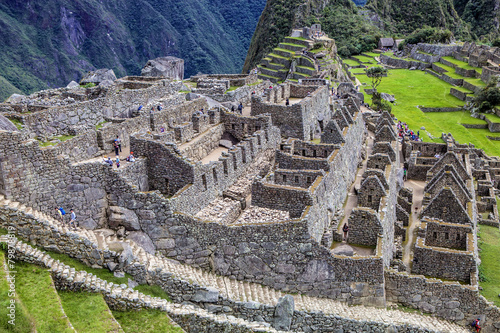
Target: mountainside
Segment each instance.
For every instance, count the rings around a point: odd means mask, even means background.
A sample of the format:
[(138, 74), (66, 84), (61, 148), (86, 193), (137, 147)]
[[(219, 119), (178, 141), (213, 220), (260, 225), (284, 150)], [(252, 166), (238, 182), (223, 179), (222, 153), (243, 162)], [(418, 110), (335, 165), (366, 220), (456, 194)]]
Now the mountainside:
[(255, 66), (265, 54), (269, 53), (282, 40), (291, 33), (292, 29), (310, 25), (317, 22), (322, 24), (322, 28), (330, 38), (335, 38), (340, 54), (354, 53), (370, 49), (376, 46), (375, 36), (380, 35), (377, 28), (360, 15), (356, 15), (358, 10), (354, 2), (349, 0), (268, 0), (252, 38), (243, 69), (244, 73)]
[(57, 0), (28, 2), (16, 0), (6, 0), (0, 4), (0, 101), (15, 92), (27, 93), (50, 87), (65, 86), (70, 80), (78, 80), (84, 72), (96, 68), (112, 68), (118, 77), (126, 75), (137, 75), (148, 59), (169, 55), (177, 56), (185, 59), (185, 75), (189, 76), (198, 73), (236, 73), (240, 71), (255, 26), (265, 4), (265, 0), (239, 0), (228, 2), (220, 0), (188, 0), (180, 2), (171, 0), (141, 0), (133, 1), (119, 0), (97, 1)]
[[(485, 42), (492, 42), (499, 35), (500, 0), (371, 0), (365, 1), (355, 0), (351, 1), (335, 0), (268, 0), (252, 39), (243, 70), (245, 72), (257, 64), (263, 55), (267, 53), (294, 29), (317, 22), (322, 23), (322, 29), (331, 37), (335, 39), (339, 50), (339, 54), (347, 56), (365, 51), (376, 45), (378, 38), (382, 36), (406, 36), (426, 26), (447, 29), (453, 32), (455, 38), (465, 40), (481, 40)], [(366, 1), (366, 5), (359, 9), (353, 4), (361, 5)]]
[(470, 38), (475, 39), (480, 39), (484, 37), (491, 41), (499, 32), (500, 0), (421, 0), (417, 1), (397, 0), (369, 0), (365, 8), (374, 10), (380, 17), (384, 23), (387, 31), (398, 34), (407, 34), (426, 25), (426, 26), (445, 28), (451, 30), (459, 38), (466, 39)]

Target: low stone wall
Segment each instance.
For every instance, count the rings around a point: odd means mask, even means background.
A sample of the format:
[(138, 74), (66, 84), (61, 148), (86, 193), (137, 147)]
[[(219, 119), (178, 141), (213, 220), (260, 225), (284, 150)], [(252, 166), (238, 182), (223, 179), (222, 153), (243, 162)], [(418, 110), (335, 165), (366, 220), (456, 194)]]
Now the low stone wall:
[(97, 129), (98, 145), (99, 147), (106, 152), (110, 152), (114, 150), (114, 146), (113, 145), (114, 141), (118, 136), (120, 139), (122, 148), (130, 146), (130, 136), (135, 133), (141, 131), (146, 131), (150, 130), (150, 119), (148, 115), (142, 115), (137, 117), (128, 119), (122, 122), (109, 124), (98, 130)]
[(496, 67), (483, 67), (481, 76), (481, 80), (487, 84), (492, 76), (500, 75), (500, 70)]
[(193, 144), (189, 144), (186, 148), (181, 148), (181, 152), (184, 157), (190, 158), (196, 161), (199, 161), (205, 157), (211, 152), (219, 146), (220, 139), (221, 139), (224, 132), (224, 127), (223, 123), (213, 127), (204, 133), (199, 136), (201, 137), (196, 137), (192, 140), (197, 140)]
[(475, 71), (477, 70), (471, 69), (465, 69), (460, 67), (456, 67), (455, 70), (455, 72), (459, 75), (466, 77), (476, 78), (478, 76), (478, 72)]
[(465, 101), (469, 93), (463, 92), (457, 89), (452, 87), (450, 90), (450, 94), (458, 98), (463, 101)]
[(397, 68), (408, 69), (414, 67), (417, 69), (422, 70), (426, 69), (431, 67), (431, 64), (418, 61), (415, 61), (403, 59), (398, 59), (390, 57), (386, 55), (381, 54), (380, 57), (380, 62), (386, 65), (391, 66)]
[(72, 162), (78, 162), (86, 160), (94, 157), (100, 154), (97, 139), (97, 133), (93, 130), (89, 130), (79, 135), (65, 141), (61, 142), (54, 146), (49, 146), (41, 148), (47, 152), (52, 152), (54, 158), (59, 155), (65, 155), (69, 157)]
[(423, 112), (458, 112), (464, 110), (461, 108), (457, 108), (459, 107), (453, 108), (431, 108), (420, 106), (419, 105), (419, 109)]
[(482, 322), (483, 332), (497, 332), (500, 328), (500, 309), (480, 295), (478, 289), (468, 286), (460, 285), (459, 283), (445, 282), (435, 279), (428, 279), (423, 276), (408, 275), (407, 273), (397, 272), (393, 270), (385, 270), (386, 292), (386, 296), (388, 301), (397, 303), (426, 312), (462, 325), (467, 325), (475, 319), (481, 316)]
[(479, 129), (486, 129), (488, 128), (488, 124), (460, 124), (466, 128)]
[(462, 86), (463, 82), (463, 79), (459, 79), (453, 78), (449, 76), (445, 73), (443, 73), (442, 77), (441, 75), (441, 80), (442, 80), (453, 85), (458, 86)]
[(482, 88), (483, 87), (476, 86), (472, 84), (465, 80), (463, 82), (463, 87), (472, 91), (477, 94), (478, 93), (479, 93)]

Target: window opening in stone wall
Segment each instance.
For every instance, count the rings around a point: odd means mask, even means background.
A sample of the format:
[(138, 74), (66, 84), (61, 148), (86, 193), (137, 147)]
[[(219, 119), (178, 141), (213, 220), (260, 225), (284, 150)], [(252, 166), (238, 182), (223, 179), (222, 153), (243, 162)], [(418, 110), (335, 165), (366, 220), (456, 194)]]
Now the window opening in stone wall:
[(227, 160), (223, 162), (223, 171), (225, 175), (228, 175), (228, 173)]
[(445, 232), (445, 239), (448, 240), (449, 239), (449, 235), (448, 232)]
[(234, 154), (233, 157), (233, 164), (234, 170), (237, 170), (238, 166), (237, 165), (237, 161), (236, 154)]
[(259, 126), (261, 125), (255, 125), (255, 131), (259, 131), (261, 127)]
[(232, 130), (235, 130), (235, 124), (232, 124)]
[(433, 232), (433, 238), (436, 239), (437, 239), (437, 232)]
[(313, 157), (316, 157), (317, 155), (317, 151), (315, 150), (313, 150)]
[(306, 156), (306, 151), (304, 148), (302, 151), (302, 156)]
[(308, 176), (307, 179), (307, 183), (310, 184), (312, 183), (311, 179), (312, 178)]
[(295, 176), (295, 183), (298, 183), (299, 181), (299, 176)]
[(283, 179), (283, 182), (286, 182), (286, 175), (282, 175)]
[(457, 241), (460, 240), (460, 235), (458, 232), (456, 235), (456, 239)]
[(217, 176), (217, 172), (215, 168), (213, 170), (213, 178), (215, 183), (218, 181)]
[(202, 181), (204, 189), (205, 190), (207, 190), (207, 184), (206, 175), (202, 175)]
[(372, 201), (372, 196), (370, 195), (369, 194), (367, 199), (368, 203), (371, 203)]

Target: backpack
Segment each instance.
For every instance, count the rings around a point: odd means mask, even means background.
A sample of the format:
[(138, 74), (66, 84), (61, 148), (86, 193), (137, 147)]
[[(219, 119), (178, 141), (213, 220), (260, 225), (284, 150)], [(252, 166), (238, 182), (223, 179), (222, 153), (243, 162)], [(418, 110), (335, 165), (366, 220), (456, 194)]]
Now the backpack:
[(474, 320), (471, 324), (472, 327), (475, 328), (477, 327), (477, 320)]
[(59, 211), (60, 211), (62, 215), (66, 215), (66, 214), (65, 210), (61, 207), (60, 209), (59, 207)]

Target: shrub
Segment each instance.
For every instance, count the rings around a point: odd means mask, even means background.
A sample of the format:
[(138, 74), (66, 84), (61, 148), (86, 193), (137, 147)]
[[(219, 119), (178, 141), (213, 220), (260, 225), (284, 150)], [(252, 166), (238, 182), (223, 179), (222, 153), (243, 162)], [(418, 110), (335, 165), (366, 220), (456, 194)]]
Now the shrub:
[(473, 101), (474, 106), (477, 107), (479, 112), (487, 112), (493, 109), (496, 105), (500, 105), (500, 90), (497, 86), (498, 79), (496, 77), (492, 77), (486, 87), (485, 87), (478, 93), (476, 97)]

